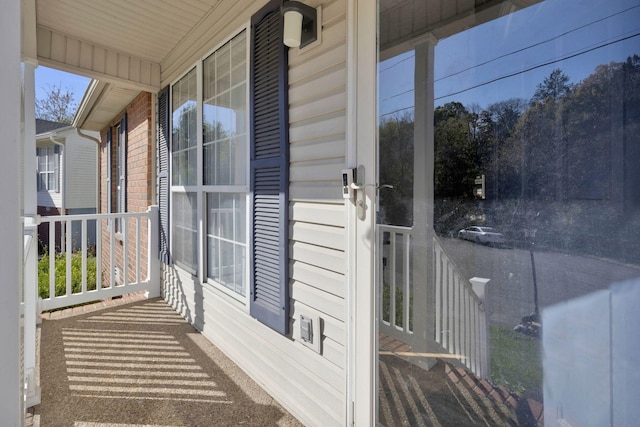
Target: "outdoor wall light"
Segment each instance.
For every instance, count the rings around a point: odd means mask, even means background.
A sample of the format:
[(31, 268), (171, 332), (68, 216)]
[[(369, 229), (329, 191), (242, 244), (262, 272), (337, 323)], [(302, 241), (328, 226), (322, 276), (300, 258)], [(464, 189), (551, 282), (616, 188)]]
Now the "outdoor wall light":
[(317, 16), (316, 9), (297, 1), (285, 1), (282, 5), (281, 11), (284, 16), (284, 29), (283, 40), (285, 45), (289, 47), (298, 47), (302, 48), (311, 43), (317, 39)]

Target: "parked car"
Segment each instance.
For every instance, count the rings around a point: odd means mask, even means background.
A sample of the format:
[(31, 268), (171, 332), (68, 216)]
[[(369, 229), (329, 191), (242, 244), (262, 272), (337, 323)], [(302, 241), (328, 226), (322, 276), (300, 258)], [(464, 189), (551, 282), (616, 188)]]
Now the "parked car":
[(482, 243), (496, 244), (500, 244), (505, 242), (504, 236), (499, 232), (490, 227), (480, 226), (471, 226), (458, 231), (458, 238), (475, 242)]

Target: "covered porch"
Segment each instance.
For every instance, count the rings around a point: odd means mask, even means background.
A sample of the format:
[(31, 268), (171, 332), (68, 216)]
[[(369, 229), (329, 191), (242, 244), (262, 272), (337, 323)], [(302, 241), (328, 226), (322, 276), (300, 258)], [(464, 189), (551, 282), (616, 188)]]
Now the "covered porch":
[(172, 426), (249, 425), (298, 426), (299, 422), (215, 346), (190, 325), (160, 298), (146, 299), (143, 293), (135, 293), (102, 302), (45, 313), (41, 327), (39, 343), (41, 402), (29, 411), (27, 425), (89, 427), (126, 425), (164, 427)]
[[(163, 427), (213, 425), (252, 425), (297, 426), (302, 425), (232, 361), (159, 298), (148, 299), (142, 291), (95, 303), (43, 313), (43, 323), (38, 329), (39, 382), (41, 387), (41, 403), (28, 410), (25, 426), (72, 426), (76, 427), (137, 426)], [(380, 350), (386, 355), (381, 361), (381, 405), (385, 422), (405, 422), (414, 425), (471, 425), (489, 423), (497, 425), (540, 422), (543, 408), (539, 403), (482, 380), (441, 358), (431, 371), (423, 371), (402, 358), (403, 343), (387, 336), (380, 336)]]

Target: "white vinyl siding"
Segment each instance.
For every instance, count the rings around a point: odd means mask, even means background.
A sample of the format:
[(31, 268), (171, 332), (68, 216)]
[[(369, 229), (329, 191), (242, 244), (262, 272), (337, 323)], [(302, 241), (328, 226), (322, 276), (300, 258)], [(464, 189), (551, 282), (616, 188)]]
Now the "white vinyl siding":
[[(37, 200), (38, 206), (51, 207), (62, 209), (81, 209), (86, 212), (91, 209), (95, 212), (97, 201), (97, 156), (98, 150), (97, 143), (89, 139), (77, 135), (74, 130), (59, 132), (57, 140), (64, 141), (64, 145), (59, 147), (58, 152), (55, 156), (58, 165), (56, 174), (57, 178), (57, 190), (43, 190), (39, 188)], [(48, 137), (40, 139), (38, 150), (46, 146), (52, 153), (56, 147), (50, 143)], [(96, 132), (89, 132), (90, 135), (96, 138), (100, 135)]]
[[(75, 135), (71, 135), (66, 138), (65, 149), (65, 158), (66, 172), (70, 178), (66, 180), (66, 187), (65, 192), (67, 209), (91, 209), (95, 212), (97, 200), (97, 177), (96, 173), (97, 163), (97, 143), (91, 140)], [(92, 135), (97, 138), (99, 135), (97, 132)]]
[[(283, 336), (256, 321), (248, 315), (245, 305), (216, 287), (204, 286), (193, 278), (191, 273), (181, 268), (165, 268), (163, 278), (167, 300), (289, 410), (306, 425), (346, 425), (346, 299), (345, 209), (340, 190), (340, 172), (345, 166), (346, 138), (346, 0), (308, 2), (313, 7), (322, 6), (322, 42), (302, 49), (289, 49), (290, 157), (289, 211), (290, 335)], [(167, 64), (165, 78), (176, 78), (190, 67), (214, 47), (221, 44), (267, 2), (222, 2), (218, 10), (224, 15), (226, 24), (212, 23), (206, 32), (190, 35), (185, 39), (184, 50), (175, 50), (175, 63)], [(301, 314), (314, 316), (322, 322), (320, 354), (299, 342), (299, 318)]]

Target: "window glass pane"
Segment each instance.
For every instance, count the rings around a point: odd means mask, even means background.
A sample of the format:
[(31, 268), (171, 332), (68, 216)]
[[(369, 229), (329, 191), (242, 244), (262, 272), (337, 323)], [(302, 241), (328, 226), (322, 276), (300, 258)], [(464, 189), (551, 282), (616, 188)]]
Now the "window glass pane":
[(47, 173), (47, 189), (50, 191), (54, 191), (56, 188), (55, 177), (53, 173)]
[(230, 55), (229, 42), (215, 53), (216, 65), (215, 69), (216, 75), (215, 79), (216, 83), (215, 87), (216, 89), (216, 93), (221, 93), (230, 89)]
[[(380, 187), (377, 210), (379, 342), (379, 420), (383, 426), (408, 425), (611, 425), (611, 419), (623, 419), (621, 408), (635, 408), (638, 391), (623, 379), (638, 367), (617, 368), (630, 341), (637, 347), (637, 333), (620, 326), (640, 301), (623, 302), (622, 290), (637, 292), (640, 281), (640, 128), (640, 8), (637, 1), (626, 0), (569, 2), (560, 0), (531, 1), (514, 6), (512, 2), (458, 2), (450, 8), (442, 1), (379, 0), (378, 127), (378, 174)], [(509, 397), (505, 402), (491, 398), (499, 393)]]
[(247, 119), (246, 108), (246, 39), (244, 31), (203, 61), (205, 97), (203, 105), (204, 165), (204, 185), (241, 185), (246, 183), (245, 173), (247, 160), (245, 147), (247, 143), (246, 124)]
[(207, 240), (208, 262), (207, 273), (209, 278), (241, 295), (245, 295), (245, 281), (244, 276), (246, 243), (245, 238), (246, 234), (245, 229), (246, 209), (245, 194), (239, 193), (208, 193), (207, 198)]
[(55, 153), (54, 147), (39, 147), (36, 149), (37, 157), (37, 165), (39, 178), (38, 179), (38, 190), (40, 191), (44, 190), (53, 191), (57, 191), (55, 179), (56, 162), (58, 157)]
[(173, 257), (176, 262), (191, 271), (195, 271), (197, 267), (197, 198), (195, 193), (181, 193), (173, 192), (172, 207), (172, 235)]
[(197, 160), (196, 156), (197, 134), (197, 74), (195, 68), (172, 87), (172, 171), (173, 185), (195, 185), (197, 180)]

